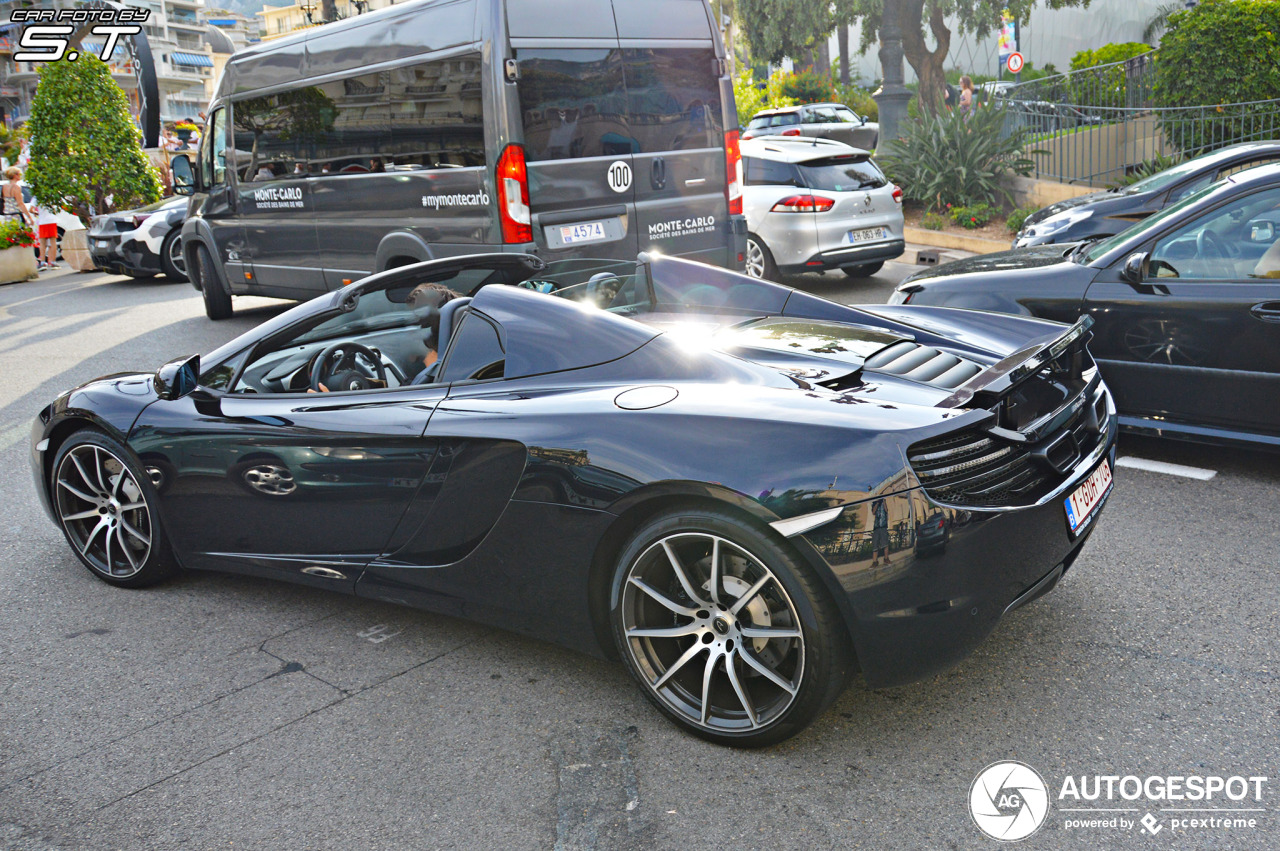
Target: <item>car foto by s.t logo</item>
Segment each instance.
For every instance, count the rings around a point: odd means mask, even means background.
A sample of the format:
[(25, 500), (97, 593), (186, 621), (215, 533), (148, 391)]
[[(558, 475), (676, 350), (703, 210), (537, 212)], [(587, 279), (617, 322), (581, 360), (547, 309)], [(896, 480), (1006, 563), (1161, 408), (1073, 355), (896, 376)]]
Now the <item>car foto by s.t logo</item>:
[(107, 38), (100, 55), (106, 58), (111, 57), (121, 36), (134, 36), (142, 31), (141, 25), (150, 18), (150, 9), (114, 8), (41, 9), (29, 8), (12, 10), (10, 23), (27, 23), (19, 39), (20, 50), (12, 54), (15, 61), (39, 62), (56, 61), (64, 58), (74, 62), (79, 56), (78, 52), (68, 49), (71, 37), (79, 29), (92, 23), (91, 34)]
[(969, 810), (975, 824), (986, 836), (1003, 841), (1016, 841), (1029, 837), (1041, 827), (1048, 813), (1048, 789), (1042, 777), (1028, 765), (1014, 761), (1003, 761), (990, 764), (978, 774), (970, 788)]

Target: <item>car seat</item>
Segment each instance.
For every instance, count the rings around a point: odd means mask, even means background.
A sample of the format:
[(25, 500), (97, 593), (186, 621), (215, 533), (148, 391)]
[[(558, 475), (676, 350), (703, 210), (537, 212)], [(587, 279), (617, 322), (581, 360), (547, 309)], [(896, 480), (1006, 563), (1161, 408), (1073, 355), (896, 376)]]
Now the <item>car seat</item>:
[(1275, 279), (1280, 277), (1280, 239), (1277, 239), (1267, 250), (1258, 261), (1253, 270), (1252, 275), (1254, 277)]
[(440, 322), (437, 336), (437, 351), (442, 358), (446, 352), (450, 339), (451, 333), (460, 318), (460, 311), (467, 307), (473, 299), (469, 297), (459, 297), (451, 300), (440, 308)]

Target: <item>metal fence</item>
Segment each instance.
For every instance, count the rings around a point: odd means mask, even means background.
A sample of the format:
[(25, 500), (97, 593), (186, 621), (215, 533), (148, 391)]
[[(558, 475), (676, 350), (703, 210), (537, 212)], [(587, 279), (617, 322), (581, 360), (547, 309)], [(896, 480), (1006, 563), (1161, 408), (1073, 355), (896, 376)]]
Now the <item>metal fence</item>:
[(1100, 187), (1118, 184), (1145, 170), (1161, 168), (1231, 143), (1280, 138), (1280, 99), (1243, 103), (1177, 107), (1156, 107), (1153, 96), (1157, 55), (1153, 52), (1126, 61), (1086, 69), (1009, 87), (1001, 93), (1000, 101), (1006, 106), (1006, 131), (1024, 129), (1029, 135), (1028, 150), (1035, 150), (1035, 177)]

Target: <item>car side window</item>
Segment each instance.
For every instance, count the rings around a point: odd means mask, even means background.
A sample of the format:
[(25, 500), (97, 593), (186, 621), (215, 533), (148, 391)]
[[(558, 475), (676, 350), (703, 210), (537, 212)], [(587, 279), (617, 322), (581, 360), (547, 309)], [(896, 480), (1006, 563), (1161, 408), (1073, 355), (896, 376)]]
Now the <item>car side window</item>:
[(810, 109), (805, 123), (835, 123), (838, 121), (834, 108), (828, 107), (822, 107)]
[(834, 110), (835, 120), (841, 123), (860, 123), (862, 119), (858, 115), (848, 108), (840, 107)]
[(744, 184), (749, 185), (774, 185), (801, 186), (801, 181), (798, 172), (794, 165), (753, 157), (744, 157)]
[(445, 383), (470, 380), (482, 380), (503, 377), (506, 356), (498, 329), (488, 318), (473, 310), (468, 310), (463, 316), (459, 325), (453, 333), (453, 341), (450, 345), (437, 383)]
[(1219, 179), (1234, 175), (1255, 167), (1280, 162), (1280, 157), (1274, 156), (1267, 156), (1231, 165), (1220, 170), (1217, 175)]
[(1280, 222), (1280, 188), (1273, 188), (1235, 199), (1226, 205), (1197, 218), (1158, 241), (1150, 254), (1151, 275), (1156, 278), (1177, 278), (1187, 280), (1234, 280), (1269, 277), (1274, 265), (1280, 273), (1280, 248), (1276, 248), (1277, 226)]

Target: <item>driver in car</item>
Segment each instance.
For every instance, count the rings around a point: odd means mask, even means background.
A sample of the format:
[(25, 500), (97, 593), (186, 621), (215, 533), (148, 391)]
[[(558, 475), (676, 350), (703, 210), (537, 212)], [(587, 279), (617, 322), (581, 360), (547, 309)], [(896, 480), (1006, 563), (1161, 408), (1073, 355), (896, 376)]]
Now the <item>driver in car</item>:
[[(415, 287), (406, 298), (406, 306), (413, 311), (419, 322), (425, 330), (424, 339), (427, 349), (426, 354), (423, 358), (423, 368), (407, 383), (413, 385), (431, 383), (434, 379), (439, 356), (440, 309), (451, 300), (460, 297), (459, 293), (441, 284), (435, 283), (426, 283)], [(319, 383), (320, 392), (330, 392), (329, 388), (323, 383)]]

